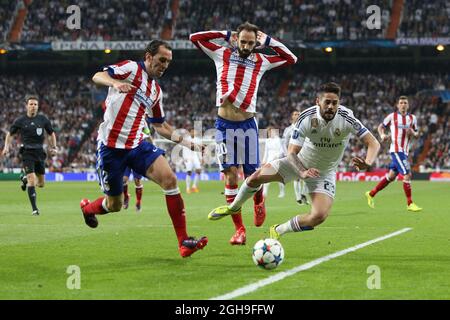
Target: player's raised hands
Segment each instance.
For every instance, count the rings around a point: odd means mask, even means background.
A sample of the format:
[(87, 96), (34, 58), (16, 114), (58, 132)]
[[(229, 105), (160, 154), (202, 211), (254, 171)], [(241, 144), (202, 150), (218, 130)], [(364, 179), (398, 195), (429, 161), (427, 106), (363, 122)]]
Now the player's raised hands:
[(262, 31), (258, 31), (257, 34), (257, 41), (259, 44), (258, 48), (261, 47), (263, 47), (265, 43), (267, 38), (267, 34), (263, 33)]
[(300, 178), (303, 179), (314, 178), (318, 178), (320, 175), (320, 173), (318, 169), (312, 168), (310, 168), (306, 170), (300, 172)]
[(366, 170), (370, 168), (371, 166), (368, 164), (367, 164), (365, 160), (359, 157), (354, 157), (352, 160), (352, 164), (356, 169), (358, 171), (362, 170)]
[(115, 82), (113, 86), (113, 87), (121, 93), (127, 93), (133, 89), (137, 88), (133, 85), (128, 83), (120, 82)]

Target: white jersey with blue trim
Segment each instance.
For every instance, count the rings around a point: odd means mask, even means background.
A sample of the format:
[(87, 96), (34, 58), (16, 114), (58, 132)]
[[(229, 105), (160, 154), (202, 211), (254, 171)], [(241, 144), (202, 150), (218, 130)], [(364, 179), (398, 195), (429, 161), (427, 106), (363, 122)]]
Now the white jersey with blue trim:
[(306, 168), (317, 168), (321, 173), (321, 175), (336, 171), (338, 165), (342, 159), (346, 147), (352, 133), (361, 138), (370, 132), (359, 120), (354, 117), (353, 111), (339, 104), (335, 117), (329, 123), (320, 115), (320, 106), (316, 105), (307, 109), (301, 113), (295, 125), (295, 128), (289, 143), (295, 145), (302, 147), (298, 157)]

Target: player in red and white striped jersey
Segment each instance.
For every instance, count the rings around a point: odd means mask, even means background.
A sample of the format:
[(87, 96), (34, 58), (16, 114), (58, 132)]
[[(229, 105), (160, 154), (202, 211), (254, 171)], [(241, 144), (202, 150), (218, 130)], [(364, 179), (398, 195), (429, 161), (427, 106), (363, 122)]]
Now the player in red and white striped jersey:
[(370, 207), (374, 208), (374, 198), (376, 194), (387, 186), (390, 182), (394, 181), (399, 172), (403, 175), (403, 187), (407, 200), (407, 210), (415, 212), (423, 210), (415, 204), (412, 199), (411, 182), (412, 176), (408, 160), (408, 156), (411, 138), (417, 138), (419, 134), (417, 126), (417, 120), (415, 116), (408, 113), (409, 104), (407, 96), (400, 96), (397, 105), (397, 111), (387, 115), (378, 129), (382, 142), (387, 141), (390, 137), (385, 133), (385, 129), (389, 127), (391, 143), (389, 152), (391, 153), (392, 159), (389, 172), (377, 185), (373, 190), (366, 192), (366, 196)]
[(104, 121), (100, 124), (98, 138), (97, 163), (97, 171), (101, 187), (106, 196), (91, 202), (84, 198), (80, 204), (86, 224), (92, 228), (96, 228), (98, 224), (96, 215), (120, 211), (123, 203), (123, 176), (127, 167), (159, 184), (165, 194), (168, 211), (172, 221), (179, 244), (179, 251), (182, 257), (189, 256), (206, 245), (208, 240), (204, 237), (197, 239), (188, 236), (186, 228), (186, 221), (184, 204), (177, 183), (177, 179), (164, 156), (164, 151), (144, 139), (144, 131), (146, 121), (150, 122), (157, 132), (163, 137), (194, 149), (202, 149), (187, 139), (174, 133), (174, 129), (165, 121), (162, 100), (162, 91), (155, 79), (161, 77), (172, 60), (172, 48), (166, 43), (159, 40), (154, 40), (146, 48), (144, 60), (137, 62), (128, 60), (106, 67), (103, 72), (99, 72), (94, 75), (93, 80), (96, 84), (109, 87), (104, 116)]
[[(198, 32), (190, 35), (190, 40), (213, 60), (215, 64), (217, 76), (216, 105), (218, 109), (218, 118), (215, 125), (217, 130), (216, 139), (219, 162), (225, 177), (225, 196), (228, 203), (232, 203), (238, 191), (238, 170), (242, 164), (245, 176), (250, 176), (259, 166), (258, 128), (255, 117), (257, 98), (257, 93), (260, 81), (265, 72), (276, 67), (296, 64), (297, 57), (283, 44), (260, 31), (258, 27), (247, 22), (237, 27), (237, 32), (225, 31), (212, 31)], [(254, 194), (254, 222), (256, 226), (261, 226), (265, 218), (264, 198), (261, 189)], [(240, 213), (232, 216), (236, 231), (229, 243), (240, 246), (246, 242), (245, 228)], [(274, 55), (253, 52), (257, 46), (266, 46), (274, 50)], [(225, 41), (232, 45), (231, 47), (218, 44), (217, 41)], [(241, 134), (237, 132), (244, 132), (248, 139)]]

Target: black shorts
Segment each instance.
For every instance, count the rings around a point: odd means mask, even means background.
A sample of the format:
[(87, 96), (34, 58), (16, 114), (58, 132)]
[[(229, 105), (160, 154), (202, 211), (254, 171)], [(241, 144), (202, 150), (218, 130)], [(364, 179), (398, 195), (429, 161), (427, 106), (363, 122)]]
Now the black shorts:
[(45, 175), (45, 164), (46, 154), (43, 149), (22, 149), (20, 152), (22, 159), (23, 167), (26, 174), (35, 173), (41, 175)]

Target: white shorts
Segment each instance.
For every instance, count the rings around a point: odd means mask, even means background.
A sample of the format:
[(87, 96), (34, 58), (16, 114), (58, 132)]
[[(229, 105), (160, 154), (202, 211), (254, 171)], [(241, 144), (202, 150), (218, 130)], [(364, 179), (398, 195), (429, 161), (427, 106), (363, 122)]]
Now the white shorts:
[(195, 170), (201, 170), (201, 166), (198, 157), (193, 157), (195, 158), (187, 159), (186, 158), (185, 165), (185, 171), (187, 172)]
[[(304, 179), (305, 184), (307, 193), (323, 193), (328, 195), (333, 199), (335, 198), (336, 184), (336, 172), (329, 172), (324, 174), (317, 178), (312, 178)], [(298, 180), (299, 178), (299, 170), (293, 164), (289, 162), (287, 158), (282, 158), (270, 162), (270, 165), (274, 168), (275, 172), (281, 175), (285, 184), (291, 181)]]

